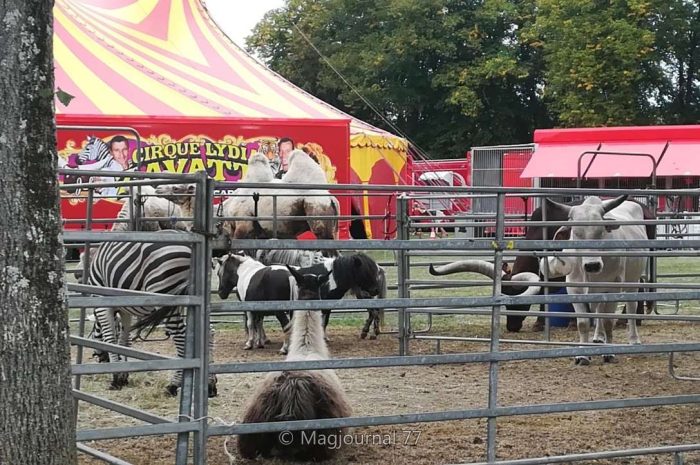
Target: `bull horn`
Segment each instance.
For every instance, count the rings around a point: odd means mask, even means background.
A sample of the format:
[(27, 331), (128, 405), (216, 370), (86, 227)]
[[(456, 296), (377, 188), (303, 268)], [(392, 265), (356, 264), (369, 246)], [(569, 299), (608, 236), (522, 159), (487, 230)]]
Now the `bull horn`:
[[(491, 279), (495, 279), (495, 267), (493, 263), (483, 260), (462, 260), (435, 267), (430, 263), (429, 272), (430, 274), (436, 276), (451, 274), (461, 272), (471, 272), (481, 274), (490, 277)], [(503, 277), (506, 273), (500, 270)]]
[[(530, 272), (521, 272), (511, 277), (511, 281), (522, 281), (532, 283), (539, 283), (540, 279), (538, 275), (534, 273)], [(516, 296), (530, 296), (539, 294), (541, 287), (536, 285), (531, 285), (523, 292)]]
[[(553, 218), (558, 217), (567, 218), (571, 209), (570, 205), (559, 203), (548, 198), (545, 198), (545, 204), (547, 205), (542, 206), (547, 209), (547, 218)], [(561, 213), (555, 214), (552, 213), (558, 210)]]
[(605, 214), (616, 208), (626, 201), (629, 195), (622, 195), (616, 198), (607, 200), (602, 202), (604, 211)]

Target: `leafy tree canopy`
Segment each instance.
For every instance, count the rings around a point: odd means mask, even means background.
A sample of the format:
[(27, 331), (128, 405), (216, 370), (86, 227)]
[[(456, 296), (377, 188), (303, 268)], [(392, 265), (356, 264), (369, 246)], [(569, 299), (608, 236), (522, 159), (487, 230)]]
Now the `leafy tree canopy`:
[(434, 158), (460, 157), (470, 146), (530, 142), (534, 128), (695, 122), (700, 111), (699, 51), (700, 21), (697, 1), (683, 0), (423, 0), (287, 0), (285, 7), (268, 13), (248, 40), (248, 47), (273, 69), (307, 91), (357, 117), (388, 130), (404, 134)]

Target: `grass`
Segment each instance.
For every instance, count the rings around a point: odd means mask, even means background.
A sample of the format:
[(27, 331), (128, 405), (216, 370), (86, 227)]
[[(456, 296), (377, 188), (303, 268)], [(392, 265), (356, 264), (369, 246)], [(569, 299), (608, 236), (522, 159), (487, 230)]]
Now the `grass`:
[[(694, 257), (658, 258), (658, 274), (663, 277), (658, 282), (671, 283), (696, 283), (700, 281), (700, 258)], [(428, 273), (428, 263), (456, 260), (460, 257), (441, 257), (434, 254), (422, 256), (411, 256), (411, 265), (410, 275), (412, 280), (435, 281), (442, 278), (454, 281), (466, 280), (473, 281), (489, 281), (486, 277), (470, 273), (463, 273), (442, 277), (434, 277)], [(422, 298), (491, 296), (491, 285), (487, 283), (482, 286), (456, 287), (433, 289), (411, 289), (411, 297)], [(448, 330), (468, 324), (484, 325), (488, 317), (464, 315), (434, 316), (436, 329)], [(335, 326), (360, 328), (367, 317), (364, 312), (352, 313), (336, 313), (332, 317)], [(380, 264), (396, 263), (395, 253), (389, 250), (373, 250), (365, 252)], [(386, 268), (388, 285), (395, 288), (389, 290), (388, 298), (398, 297), (396, 287), (398, 280), (397, 267), (389, 264)], [(683, 314), (700, 314), (700, 309), (695, 301), (681, 301), (679, 311)], [(240, 317), (220, 317), (216, 316), (215, 320), (224, 322), (216, 327), (226, 329), (240, 325)], [(427, 316), (413, 313), (412, 318), (415, 328), (422, 328), (427, 322)], [(675, 311), (675, 301), (661, 302), (660, 313), (671, 313)], [(699, 274), (699, 278), (691, 277), (668, 278), (662, 276), (673, 273)], [(396, 327), (396, 313), (389, 313), (385, 322), (391, 327)], [(79, 309), (70, 309), (70, 318), (74, 320), (79, 318)], [(216, 276), (212, 276), (212, 289), (216, 290), (218, 283)], [(212, 302), (221, 301), (215, 292), (212, 296)], [(72, 275), (68, 275), (68, 282), (76, 282)], [(73, 331), (77, 333), (77, 323), (73, 323)]]

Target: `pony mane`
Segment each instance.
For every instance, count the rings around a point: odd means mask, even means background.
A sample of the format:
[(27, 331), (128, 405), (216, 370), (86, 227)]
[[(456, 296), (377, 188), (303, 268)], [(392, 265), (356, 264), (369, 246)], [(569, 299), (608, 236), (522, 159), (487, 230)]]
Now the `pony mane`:
[(280, 250), (269, 249), (265, 250), (259, 250), (254, 254), (255, 259), (267, 265), (280, 264), (295, 266), (303, 268), (312, 266), (316, 264), (324, 263), (328, 259), (323, 256), (322, 252), (309, 250)]
[(359, 287), (363, 288), (372, 285), (376, 285), (379, 272), (379, 268), (376, 262), (371, 258), (362, 252), (349, 255), (341, 256), (334, 259), (333, 264), (333, 277), (339, 287), (355, 288)]

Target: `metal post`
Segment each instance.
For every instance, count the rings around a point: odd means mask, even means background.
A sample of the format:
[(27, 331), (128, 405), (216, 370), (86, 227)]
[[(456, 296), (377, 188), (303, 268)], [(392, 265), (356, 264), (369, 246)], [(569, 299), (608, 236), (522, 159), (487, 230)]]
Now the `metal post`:
[(207, 422), (206, 418), (208, 409), (208, 374), (210, 329), (209, 306), (211, 280), (210, 275), (211, 250), (209, 244), (209, 233), (213, 233), (212, 209), (208, 206), (213, 204), (213, 184), (203, 170), (198, 181), (195, 202), (195, 230), (204, 231), (203, 241), (195, 244), (195, 275), (193, 294), (201, 297), (200, 304), (197, 308), (195, 337), (195, 356), (200, 360), (200, 366), (195, 372), (194, 409), (193, 413), (194, 417), (199, 419), (199, 430), (194, 433), (194, 448), (193, 452), (195, 465), (206, 465), (206, 458)]
[[(193, 386), (193, 370), (183, 370), (182, 383), (180, 391), (179, 410), (179, 416), (178, 418), (180, 422), (189, 422), (188, 418), (191, 414)], [(194, 353), (194, 322), (196, 321), (194, 313), (191, 306), (187, 311), (186, 320), (185, 349), (185, 358), (192, 358)], [(185, 432), (177, 434), (176, 457), (176, 465), (186, 465), (187, 463), (189, 440), (189, 433)]]
[(679, 452), (675, 452), (673, 458), (673, 465), (684, 465), (684, 462), (682, 453)]
[[(494, 256), (494, 268), (497, 272), (494, 274), (493, 295), (497, 296), (501, 294), (502, 283), (500, 271), (502, 269), (503, 257), (503, 246), (505, 228), (504, 224), (505, 220), (505, 193), (497, 193), (496, 239), (496, 244)], [(491, 361), (489, 364), (489, 384), (488, 409), (493, 411), (497, 408), (498, 390), (498, 361)], [(496, 451), (497, 417), (493, 416), (489, 416), (487, 420), (487, 461), (492, 462), (496, 460)], [(490, 353), (499, 352), (500, 323), (500, 305), (494, 305), (492, 308), (491, 323), (491, 332)]]
[[(82, 284), (87, 284), (88, 280), (89, 265), (91, 261), (90, 254), (90, 242), (85, 242), (85, 247), (82, 266), (83, 265), (81, 281)], [(88, 191), (86, 211), (86, 230), (90, 231), (92, 227), (92, 214), (93, 206), (94, 188), (90, 187)], [(80, 337), (84, 337), (85, 331), (86, 308), (81, 306), (80, 311), (78, 333)], [(83, 346), (79, 343), (76, 348), (76, 364), (83, 364)], [(74, 388), (80, 391), (81, 383), (81, 375), (75, 375)], [(74, 398), (76, 421), (78, 413), (78, 399)]]
[[(195, 386), (196, 380), (196, 370), (187, 369), (182, 371), (182, 382), (180, 390), (179, 411), (179, 422), (188, 422), (190, 417), (193, 413), (192, 405), (199, 387)], [(184, 358), (196, 358), (198, 354), (198, 335), (201, 331), (198, 327), (200, 312), (196, 305), (187, 307), (186, 316), (185, 347)], [(191, 244), (190, 272), (188, 293), (193, 294), (200, 290), (197, 286), (198, 280), (201, 252), (199, 244)], [(186, 465), (188, 457), (189, 433), (185, 432), (177, 434), (176, 457), (176, 465)], [(197, 221), (201, 214), (200, 202), (196, 202), (194, 217), (194, 230), (200, 230), (201, 222)], [(197, 198), (202, 197), (202, 185), (198, 181), (196, 194)], [(195, 455), (197, 451), (198, 433), (194, 433)]]
[[(550, 341), (550, 331), (551, 327), (550, 318), (544, 316), (545, 320), (544, 335), (546, 341)], [(549, 269), (548, 260), (545, 260), (545, 266), (541, 269), (545, 283), (549, 281)], [(547, 221), (547, 202), (543, 200), (541, 209), (542, 213), (542, 221)], [(548, 237), (548, 226), (543, 226), (543, 232), (542, 239), (547, 241)], [(545, 303), (543, 306), (545, 315), (546, 315), (549, 310), (549, 304)], [(543, 295), (548, 295), (549, 289), (546, 285), (543, 289)]]
[[(407, 255), (405, 250), (398, 250), (397, 259), (397, 273), (398, 287), (397, 292), (399, 298), (408, 298), (408, 287), (406, 282), (409, 278), (407, 266)], [(402, 194), (397, 199), (397, 234), (399, 240), (408, 240), (408, 211), (407, 206), (408, 200), (406, 196)], [(407, 317), (405, 308), (398, 308), (398, 326), (399, 348), (399, 355), (406, 355), (408, 351)]]
[(137, 201), (137, 196), (135, 195), (133, 186), (127, 187), (129, 197), (127, 201), (129, 206), (129, 225), (130, 229), (134, 231), (138, 231), (136, 218), (135, 214), (135, 210), (139, 210), (137, 209), (135, 204)]
[(277, 214), (277, 195), (275, 194), (272, 199), (273, 215), (272, 229), (273, 231), (273, 238), (277, 238), (278, 225)]

